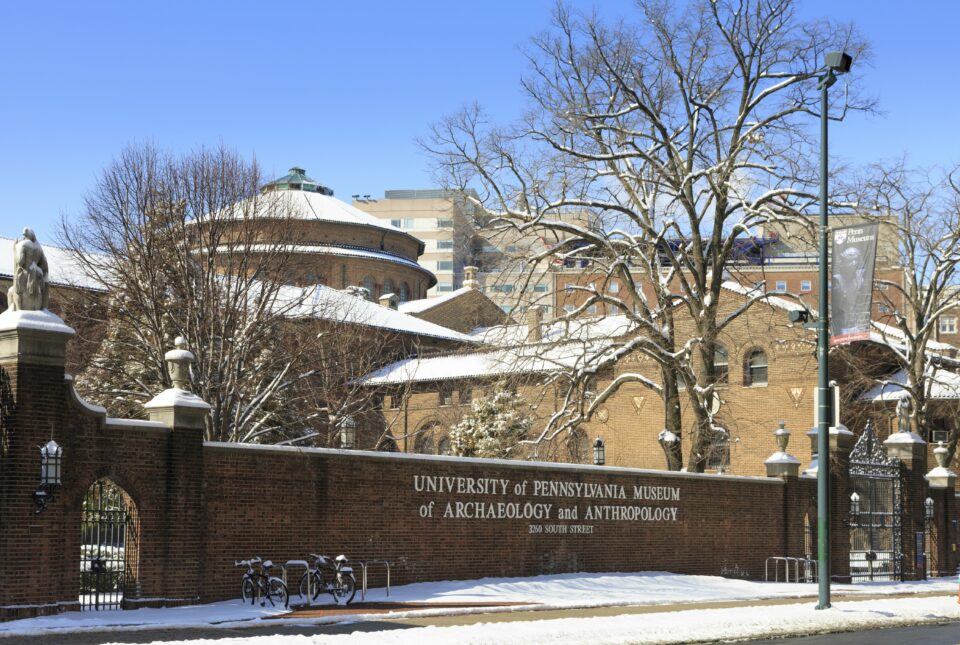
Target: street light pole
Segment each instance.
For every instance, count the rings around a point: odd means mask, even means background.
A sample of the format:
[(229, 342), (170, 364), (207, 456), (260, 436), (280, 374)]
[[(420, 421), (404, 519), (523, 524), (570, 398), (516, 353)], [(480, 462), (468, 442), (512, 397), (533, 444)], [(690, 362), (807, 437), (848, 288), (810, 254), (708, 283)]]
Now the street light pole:
[(818, 297), (819, 312), (817, 329), (818, 395), (817, 425), (818, 429), (817, 513), (818, 535), (818, 601), (817, 610), (830, 608), (830, 522), (829, 469), (829, 421), (831, 401), (829, 394), (829, 370), (828, 361), (829, 339), (828, 291), (829, 285), (828, 258), (828, 90), (836, 81), (836, 74), (849, 71), (852, 58), (843, 52), (832, 52), (826, 55), (826, 70), (819, 83), (821, 94), (820, 194)]

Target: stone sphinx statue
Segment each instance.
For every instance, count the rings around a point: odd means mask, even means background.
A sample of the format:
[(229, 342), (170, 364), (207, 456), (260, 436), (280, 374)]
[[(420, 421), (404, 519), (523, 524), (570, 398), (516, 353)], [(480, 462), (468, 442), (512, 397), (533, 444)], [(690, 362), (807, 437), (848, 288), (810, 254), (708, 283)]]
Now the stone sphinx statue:
[(13, 311), (33, 311), (47, 309), (49, 304), (48, 275), (49, 269), (43, 249), (36, 239), (34, 232), (29, 228), (25, 228), (23, 232), (23, 238), (14, 243), (14, 252), (13, 283), (8, 292), (8, 308)]

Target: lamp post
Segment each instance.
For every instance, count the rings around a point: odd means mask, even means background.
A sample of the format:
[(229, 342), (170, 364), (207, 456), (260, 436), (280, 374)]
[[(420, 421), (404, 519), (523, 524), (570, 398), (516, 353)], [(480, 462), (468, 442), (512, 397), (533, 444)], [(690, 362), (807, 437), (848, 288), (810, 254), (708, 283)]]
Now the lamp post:
[(828, 319), (828, 212), (827, 208), (828, 186), (828, 90), (836, 81), (836, 75), (850, 71), (852, 57), (842, 52), (829, 52), (825, 58), (825, 73), (820, 77), (818, 87), (821, 93), (820, 200), (819, 242), (819, 296), (818, 300), (819, 314), (817, 328), (818, 389), (819, 399), (817, 414), (818, 424), (817, 518), (818, 528), (818, 609), (830, 608), (830, 592), (829, 467), (829, 377), (828, 356), (829, 342)]

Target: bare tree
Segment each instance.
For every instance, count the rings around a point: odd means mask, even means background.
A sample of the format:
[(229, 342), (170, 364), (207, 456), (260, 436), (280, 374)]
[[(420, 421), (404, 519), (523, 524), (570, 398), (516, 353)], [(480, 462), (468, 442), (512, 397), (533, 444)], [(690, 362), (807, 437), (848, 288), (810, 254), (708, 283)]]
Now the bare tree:
[[(902, 268), (902, 281), (877, 279), (879, 300), (891, 313), (877, 330), (904, 376), (902, 380), (879, 379), (880, 385), (891, 385), (904, 393), (909, 402), (912, 429), (929, 440), (931, 392), (937, 381), (936, 372), (945, 368), (944, 362), (956, 363), (944, 358), (943, 347), (937, 344), (939, 318), (960, 305), (960, 186), (957, 169), (938, 177), (908, 168), (903, 161), (890, 164), (872, 166), (853, 188), (859, 208), (887, 217), (881, 225), (894, 228), (899, 264)], [(954, 425), (949, 446), (951, 460), (956, 449), (958, 433)]]
[[(425, 143), (450, 185), (475, 188), (481, 202), (517, 231), (557, 231), (565, 241), (527, 259), (534, 269), (546, 261), (580, 259), (591, 264), (597, 280), (575, 287), (586, 299), (568, 317), (579, 316), (594, 305), (623, 314), (635, 325), (635, 332), (575, 371), (566, 400), (578, 413), (557, 416), (540, 439), (574, 428), (625, 383), (640, 383), (662, 397), (669, 431), (686, 438), (688, 470), (703, 471), (714, 428), (711, 409), (717, 334), (763, 294), (758, 293), (729, 315), (718, 309), (726, 272), (734, 270), (741, 242), (753, 228), (806, 211), (815, 202), (816, 170), (807, 160), (817, 159), (808, 127), (817, 106), (816, 78), (826, 49), (844, 49), (862, 61), (867, 49), (851, 26), (799, 22), (791, 0), (694, 1), (677, 11), (670, 2), (640, 0), (637, 27), (623, 22), (610, 26), (595, 15), (577, 16), (561, 5), (556, 10), (553, 30), (535, 38), (529, 55), (530, 73), (522, 85), (531, 103), (525, 118), (511, 127), (490, 127), (478, 107), (469, 108), (434, 126), (431, 139)], [(660, 369), (660, 381), (624, 369), (585, 406), (584, 383), (637, 352), (652, 358)], [(598, 215), (600, 228), (579, 227), (559, 216), (567, 209), (590, 209)], [(839, 119), (850, 109), (871, 109), (849, 86), (831, 112)], [(693, 423), (681, 423), (678, 384), (686, 383)], [(677, 337), (676, 315), (695, 321), (692, 335)], [(682, 466), (679, 442), (668, 446), (668, 463), (673, 469)], [(607, 286), (616, 280), (620, 290), (613, 294)]]
[(107, 291), (105, 306), (82, 310), (105, 329), (103, 342), (77, 381), (78, 389), (87, 397), (127, 416), (142, 416), (142, 403), (171, 384), (163, 357), (176, 336), (185, 336), (197, 357), (190, 382), (194, 391), (212, 405), (205, 438), (224, 441), (250, 440), (272, 427), (280, 427), (274, 411), (284, 392), (307, 375), (293, 371), (297, 352), (280, 351), (279, 344), (290, 316), (302, 303), (298, 298), (281, 299), (280, 281), (290, 261), (289, 234), (275, 234), (289, 216), (286, 202), (259, 192), (263, 181), (259, 168), (223, 148), (174, 157), (149, 146), (127, 148), (100, 176), (85, 202), (85, 210), (76, 221), (63, 220), (61, 239), (74, 252), (84, 273)]

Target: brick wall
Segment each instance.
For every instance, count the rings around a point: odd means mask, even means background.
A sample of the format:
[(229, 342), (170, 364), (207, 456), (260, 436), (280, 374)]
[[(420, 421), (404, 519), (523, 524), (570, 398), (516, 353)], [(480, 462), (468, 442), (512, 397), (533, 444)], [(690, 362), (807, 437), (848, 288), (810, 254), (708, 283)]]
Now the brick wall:
[[(232, 561), (256, 555), (280, 561), (305, 557), (309, 552), (344, 553), (353, 559), (389, 559), (394, 562), (393, 585), (430, 580), (532, 575), (576, 571), (623, 571), (658, 570), (711, 575), (731, 574), (761, 579), (766, 556), (783, 554), (791, 535), (802, 545), (803, 515), (808, 505), (799, 502), (813, 493), (813, 482), (684, 474), (611, 468), (325, 450), (208, 444), (204, 446), (205, 552), (204, 600), (236, 597), (240, 573)], [(550, 483), (611, 485), (626, 498), (592, 498), (586, 495), (540, 495)], [(505, 504), (532, 505), (549, 515), (532, 519), (443, 517), (451, 514), (475, 513), (478, 502), (495, 515), (511, 512)], [(650, 519), (588, 519), (588, 507), (604, 507), (601, 513), (650, 513)], [(426, 490), (442, 482), (453, 485), (454, 492)], [(479, 482), (496, 481), (491, 491), (478, 492)], [(561, 519), (560, 513), (576, 509), (577, 519)], [(371, 584), (382, 584), (381, 574), (372, 572)], [(634, 486), (648, 493), (635, 500)]]

